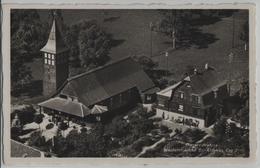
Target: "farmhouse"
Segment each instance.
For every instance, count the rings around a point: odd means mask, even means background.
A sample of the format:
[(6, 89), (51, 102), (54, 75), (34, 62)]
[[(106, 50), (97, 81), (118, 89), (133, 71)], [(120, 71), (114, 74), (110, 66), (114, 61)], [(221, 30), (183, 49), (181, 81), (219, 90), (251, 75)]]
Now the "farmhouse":
[(54, 19), (50, 34), (47, 43), (42, 50), (44, 59), (43, 92), (44, 95), (52, 95), (51, 98), (43, 102), (39, 103), (40, 109), (54, 116), (61, 116), (69, 120), (72, 118), (82, 120), (92, 119), (100, 121), (123, 108), (133, 105), (140, 102), (144, 103), (150, 100), (153, 93), (151, 91), (156, 87), (152, 81), (142, 69), (137, 62), (128, 57), (84, 73), (68, 78), (68, 51), (62, 39), (61, 32), (56, 22), (56, 19)]
[(173, 121), (179, 123), (188, 125), (196, 127), (207, 127), (213, 124), (217, 117), (222, 113), (223, 103), (222, 101), (228, 96), (227, 81), (220, 78), (220, 77), (214, 69), (210, 67), (206, 64), (204, 69), (200, 72), (196, 69), (194, 69), (194, 73), (185, 77), (184, 79), (169, 87), (157, 93), (158, 105), (156, 111), (156, 116), (164, 118), (162, 119)]

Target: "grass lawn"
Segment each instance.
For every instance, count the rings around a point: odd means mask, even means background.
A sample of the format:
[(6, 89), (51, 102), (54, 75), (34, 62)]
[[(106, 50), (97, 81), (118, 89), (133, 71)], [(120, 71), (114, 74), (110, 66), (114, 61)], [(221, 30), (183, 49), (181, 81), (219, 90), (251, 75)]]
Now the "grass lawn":
[[(155, 23), (160, 20), (160, 15), (157, 10), (78, 10), (75, 13), (75, 10), (64, 10), (63, 13), (64, 22), (68, 25), (75, 23), (82, 19), (96, 19), (107, 33), (111, 34), (114, 39), (114, 43), (116, 43), (109, 53), (111, 60), (109, 61), (114, 61), (122, 57), (137, 55), (145, 55), (150, 56), (151, 52), (151, 33), (149, 25), (151, 22)], [(168, 61), (169, 69), (172, 74), (170, 78), (177, 81), (182, 75), (188, 65), (194, 65), (202, 67), (206, 63), (215, 67), (222, 76), (227, 77), (229, 71), (233, 72), (232, 78), (237, 79), (242, 78), (240, 77), (248, 78), (248, 56), (246, 55), (235, 56), (232, 64), (228, 65), (228, 55), (232, 47), (232, 16), (222, 19), (212, 24), (199, 27), (200, 33), (207, 33), (213, 35), (216, 40), (204, 48), (196, 48), (195, 46), (185, 49), (177, 49), (169, 54)], [(153, 59), (159, 63), (159, 68), (166, 69), (166, 58), (162, 53), (171, 47), (171, 39), (160, 33), (152, 32), (152, 49)], [(235, 12), (235, 45), (239, 46), (243, 45), (242, 41), (239, 39), (243, 24), (248, 17), (246, 11)], [(33, 59), (35, 60), (27, 65), (31, 68), (34, 80), (42, 80), (43, 68), (41, 59)], [(48, 17), (47, 12), (43, 10), (40, 10), (41, 19), (47, 21)], [(33, 95), (36, 97), (40, 95)]]

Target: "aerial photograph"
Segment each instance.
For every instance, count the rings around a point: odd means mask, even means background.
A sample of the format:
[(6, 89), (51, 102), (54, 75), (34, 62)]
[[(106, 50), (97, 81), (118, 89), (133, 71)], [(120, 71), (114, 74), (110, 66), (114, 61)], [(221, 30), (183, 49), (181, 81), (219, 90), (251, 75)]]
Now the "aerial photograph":
[(249, 10), (245, 9), (11, 9), (10, 44), (11, 76), (10, 89), (11, 101), (10, 124), (10, 153), (13, 158), (29, 158), (33, 157), (56, 158), (70, 158), (74, 157), (97, 158), (157, 158), (208, 157), (216, 158), (229, 157), (250, 157), (249, 126)]

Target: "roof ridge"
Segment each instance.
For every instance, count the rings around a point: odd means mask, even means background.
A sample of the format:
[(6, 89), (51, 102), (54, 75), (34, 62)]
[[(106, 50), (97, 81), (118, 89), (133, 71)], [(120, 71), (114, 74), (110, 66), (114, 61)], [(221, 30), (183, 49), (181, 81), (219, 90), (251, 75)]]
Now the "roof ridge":
[(106, 68), (110, 66), (121, 62), (125, 60), (129, 59), (133, 60), (132, 57), (128, 56), (129, 57), (124, 57), (118, 60), (116, 60), (105, 65), (98, 67), (82, 73), (76, 75), (68, 78), (67, 80), (68, 82), (75, 79), (79, 78), (94, 72), (97, 71), (101, 70), (102, 69)]

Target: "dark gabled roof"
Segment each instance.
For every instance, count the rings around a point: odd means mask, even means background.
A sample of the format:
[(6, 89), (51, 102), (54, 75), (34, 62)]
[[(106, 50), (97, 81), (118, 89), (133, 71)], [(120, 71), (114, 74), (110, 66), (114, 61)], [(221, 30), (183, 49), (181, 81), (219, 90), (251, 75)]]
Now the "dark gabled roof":
[(44, 152), (41, 151), (32, 147), (26, 145), (16, 141), (12, 140), (11, 141), (11, 157), (43, 157), (44, 153)]
[(90, 114), (90, 109), (86, 107), (86, 106), (79, 102), (70, 100), (71, 99), (66, 99), (58, 97), (54, 97), (54, 98), (49, 99), (43, 102), (38, 104), (39, 106), (55, 110), (76, 116), (80, 117), (84, 117)]
[(202, 71), (204, 72), (199, 72), (196, 74), (190, 76), (190, 82), (189, 82), (192, 89), (192, 92), (196, 94), (202, 94), (202, 95), (211, 91), (215, 88), (217, 88), (225, 84), (226, 84), (227, 81), (223, 79), (222, 78), (214, 69), (210, 69), (206, 70)]
[(44, 47), (41, 50), (41, 51), (56, 54), (61, 53), (67, 50), (68, 49), (65, 45), (63, 39), (60, 28), (57, 23), (56, 19), (54, 19), (53, 22), (49, 36), (48, 40)]
[(92, 105), (129, 89), (135, 87), (141, 92), (143, 92), (155, 86), (151, 79), (147, 75), (142, 69), (139, 64), (129, 57), (128, 57), (115, 62), (111, 63), (107, 65), (85, 73), (69, 78), (65, 86), (61, 89), (60, 94), (68, 95), (70, 96), (77, 97), (79, 102), (82, 102), (86, 106)]

